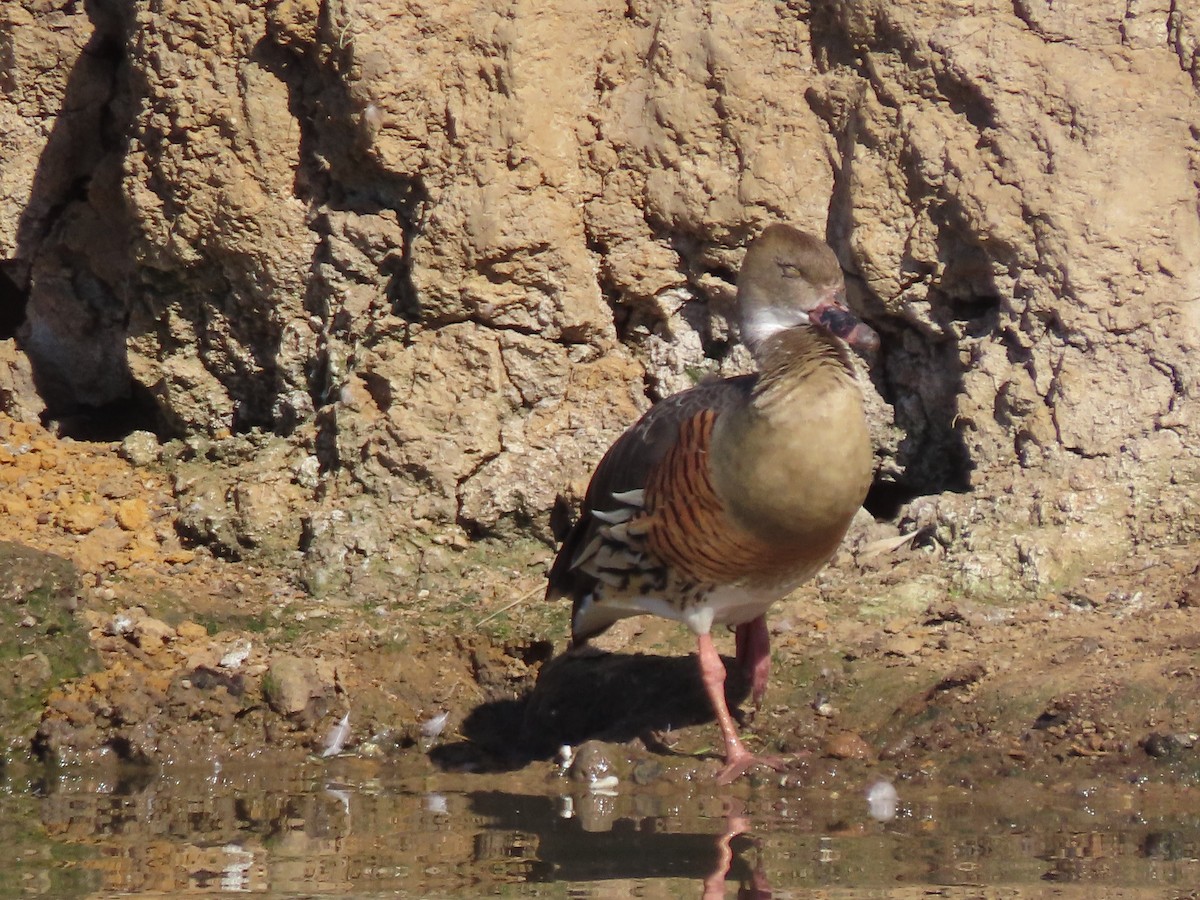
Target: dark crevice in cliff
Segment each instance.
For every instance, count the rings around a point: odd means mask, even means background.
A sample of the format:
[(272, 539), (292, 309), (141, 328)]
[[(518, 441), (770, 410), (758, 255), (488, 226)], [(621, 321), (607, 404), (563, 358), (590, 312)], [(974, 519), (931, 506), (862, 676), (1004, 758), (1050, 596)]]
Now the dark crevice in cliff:
[(19, 264), (14, 260), (1, 260), (0, 265), (0, 340), (8, 340), (15, 336), (19, 327), (25, 321), (25, 309), (28, 298), (27, 278), (18, 274)]
[(622, 301), (622, 293), (616, 286), (611, 274), (606, 267), (610, 249), (607, 242), (592, 235), (590, 228), (586, 228), (585, 238), (587, 251), (592, 254), (596, 262), (597, 280), (597, 288), (612, 312), (614, 329), (619, 339), (624, 340), (628, 332), (630, 310)]
[(948, 491), (962, 492), (971, 490), (971, 474), (975, 466), (967, 448), (957, 419), (958, 397), (964, 391), (963, 370), (958, 340), (933, 334), (915, 324), (892, 317), (874, 319), (872, 323), (881, 335), (881, 348), (871, 368), (871, 378), (881, 397), (895, 409), (895, 424), (905, 433), (897, 448), (896, 463), (902, 471), (890, 474), (873, 486), (867, 509), (877, 516), (918, 496)]
[[(390, 306), (390, 312), (407, 323), (423, 322), (427, 318), (412, 278), (412, 242), (422, 232), (429, 196), (422, 177), (387, 170), (371, 151), (378, 114), (372, 104), (353, 94), (342, 72), (354, 66), (352, 42), (341, 40), (332, 9), (322, 6), (317, 44), (284, 46), (273, 42), (282, 36), (270, 35), (256, 46), (255, 58), (287, 86), (290, 111), (300, 129), (299, 161), (294, 190), (313, 209), (312, 228), (318, 238), (310, 264), (312, 273), (304, 300), (307, 311), (321, 323), (317, 349), (307, 364), (307, 390), (317, 411), (334, 400), (358, 358), (348, 347), (368, 346), (383, 338), (404, 339), (404, 335), (383, 334), (374, 322), (356, 321), (340, 304), (348, 286), (367, 285), (377, 287)], [(346, 222), (393, 212), (400, 227), (400, 245), (384, 249), (350, 240), (363, 259), (347, 259), (337, 242), (346, 243)]]
[(128, 396), (105, 404), (96, 405), (78, 404), (70, 412), (48, 417), (46, 422), (59, 436), (84, 441), (113, 442), (122, 440), (135, 431), (153, 432), (162, 442), (179, 434), (167, 427), (159, 413), (155, 399), (148, 389), (134, 380)]
[(876, 480), (871, 486), (862, 506), (876, 519), (884, 521), (891, 521), (899, 515), (903, 507), (921, 494), (910, 487), (894, 481)]
[(125, 93), (124, 22), (102, 5), (88, 5), (87, 12), (93, 31), (71, 66), (61, 107), (39, 157), (28, 200), (18, 225), (14, 259), (0, 262), (0, 337), (15, 338), (30, 362), (35, 386), (45, 407), (43, 421), (63, 436), (92, 440), (119, 440), (133, 430), (149, 430), (169, 436), (150, 391), (133, 378), (126, 353), (133, 261), (115, 250), (131, 246), (131, 224), (117, 181), (123, 168), (119, 162), (133, 109)]

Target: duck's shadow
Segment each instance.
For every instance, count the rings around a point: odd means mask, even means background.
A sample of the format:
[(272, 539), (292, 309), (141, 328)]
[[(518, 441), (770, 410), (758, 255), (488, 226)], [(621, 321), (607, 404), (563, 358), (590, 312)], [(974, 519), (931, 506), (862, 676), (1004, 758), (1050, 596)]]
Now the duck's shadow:
[[(463, 740), (442, 745), (430, 751), (430, 759), (442, 769), (515, 770), (535, 760), (551, 758), (562, 744), (577, 745), (590, 738), (619, 744), (658, 732), (713, 721), (712, 710), (704, 690), (695, 656), (669, 657), (619, 653), (586, 652), (562, 654), (544, 665), (533, 689), (520, 698), (485, 702), (470, 711), (459, 728)], [(727, 699), (732, 708), (747, 696), (748, 688), (732, 660), (727, 659)]]

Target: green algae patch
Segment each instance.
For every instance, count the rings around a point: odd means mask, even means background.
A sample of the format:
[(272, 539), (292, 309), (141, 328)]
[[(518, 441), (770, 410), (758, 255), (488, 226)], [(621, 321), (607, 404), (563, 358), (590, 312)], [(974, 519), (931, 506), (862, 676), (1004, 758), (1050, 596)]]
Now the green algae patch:
[(41, 710), (51, 690), (64, 681), (98, 669), (99, 660), (91, 646), (84, 626), (74, 615), (81, 587), (79, 574), (70, 560), (11, 542), (0, 542), (0, 742), (0, 759), (11, 750), (25, 747), (36, 729)]

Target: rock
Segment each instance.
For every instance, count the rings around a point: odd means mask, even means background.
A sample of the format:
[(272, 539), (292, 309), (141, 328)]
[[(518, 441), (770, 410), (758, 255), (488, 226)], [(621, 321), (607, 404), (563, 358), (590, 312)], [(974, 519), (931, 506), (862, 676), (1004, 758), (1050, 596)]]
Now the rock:
[(184, 621), (176, 629), (178, 636), (181, 640), (194, 641), (202, 640), (208, 637), (208, 631), (203, 625), (190, 621)]
[(143, 498), (128, 498), (117, 503), (113, 514), (119, 526), (127, 531), (139, 531), (147, 527), (151, 520), (150, 508)]
[(106, 513), (102, 506), (95, 502), (74, 502), (62, 509), (58, 517), (61, 527), (70, 532), (77, 534), (85, 534), (97, 528), (106, 518)]
[(320, 460), (315, 456), (310, 455), (305, 457), (293, 467), (292, 471), (295, 482), (302, 487), (310, 489), (316, 488), (320, 480)]
[[(188, 538), (207, 544), (218, 554), (233, 559), (255, 556), (268, 559), (276, 559), (295, 550), (301, 542), (302, 523), (298, 506), (307, 493), (292, 477), (291, 467), (299, 454), (286, 441), (263, 434), (246, 440), (230, 439), (209, 444), (204, 459), (186, 462), (177, 467), (174, 478), (180, 505), (178, 528)], [(209, 456), (218, 458), (215, 466)]]
[(220, 668), (231, 670), (239, 670), (249, 657), (253, 649), (253, 645), (249, 640), (240, 639), (233, 642), (220, 657), (218, 664)]
[(160, 446), (157, 438), (153, 433), (144, 431), (134, 431), (124, 438), (120, 445), (118, 452), (122, 458), (137, 466), (147, 466), (157, 461), (160, 454)]
[(142, 615), (135, 620), (132, 629), (132, 633), (135, 641), (141, 649), (149, 653), (155, 653), (161, 651), (164, 646), (176, 638), (176, 630), (157, 618)]
[(567, 771), (568, 778), (593, 790), (610, 790), (617, 786), (619, 780), (616, 769), (611, 757), (611, 747), (599, 741), (587, 741), (579, 746), (575, 751), (573, 759)]
[(1147, 755), (1159, 759), (1174, 759), (1179, 757), (1184, 751), (1192, 749), (1200, 739), (1197, 735), (1189, 733), (1176, 733), (1166, 734), (1159, 732), (1151, 732), (1140, 742)]
[(334, 683), (328, 668), (316, 660), (299, 658), (291, 656), (280, 656), (273, 659), (262, 679), (262, 693), (273, 711), (308, 727), (321, 719), (335, 690)]
[(31, 692), (44, 691), (49, 687), (53, 672), (49, 659), (45, 654), (38, 649), (21, 657), (17, 665), (12, 672), (13, 688), (17, 696)]
[(17, 420), (32, 423), (38, 422), (46, 407), (37, 390), (31, 365), (28, 356), (17, 348), (16, 343), (11, 340), (0, 340), (0, 409)]
[(845, 760), (869, 760), (875, 757), (874, 751), (866, 741), (858, 733), (850, 731), (843, 731), (835, 734), (827, 739), (824, 749), (824, 754), (830, 758)]
[(97, 527), (88, 533), (75, 545), (73, 557), (84, 572), (100, 572), (110, 567), (117, 568), (132, 540), (130, 534), (117, 527)]
[(898, 809), (899, 795), (894, 785), (890, 782), (881, 780), (873, 783), (868, 789), (866, 793), (868, 808), (868, 814), (874, 819), (881, 822), (888, 822), (895, 818)]

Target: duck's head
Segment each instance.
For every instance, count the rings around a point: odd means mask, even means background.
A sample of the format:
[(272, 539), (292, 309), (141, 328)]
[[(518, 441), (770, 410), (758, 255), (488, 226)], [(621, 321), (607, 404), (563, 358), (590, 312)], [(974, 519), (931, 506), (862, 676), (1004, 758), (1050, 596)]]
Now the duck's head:
[(738, 306), (742, 339), (753, 352), (770, 336), (783, 330), (803, 326), (817, 327), (843, 340), (856, 349), (870, 353), (879, 347), (879, 336), (846, 307), (844, 280), (840, 266), (831, 248), (821, 240), (786, 224), (772, 224), (750, 244), (738, 277)]

